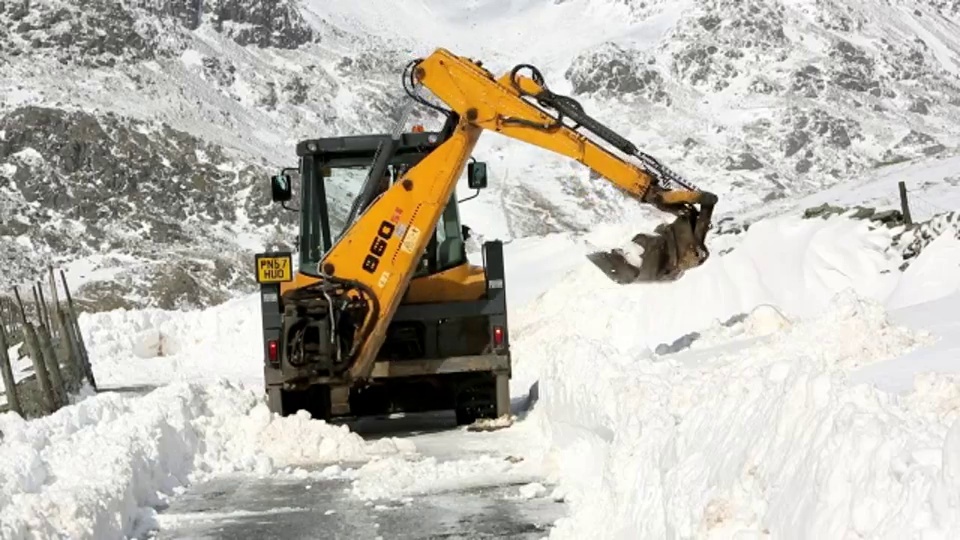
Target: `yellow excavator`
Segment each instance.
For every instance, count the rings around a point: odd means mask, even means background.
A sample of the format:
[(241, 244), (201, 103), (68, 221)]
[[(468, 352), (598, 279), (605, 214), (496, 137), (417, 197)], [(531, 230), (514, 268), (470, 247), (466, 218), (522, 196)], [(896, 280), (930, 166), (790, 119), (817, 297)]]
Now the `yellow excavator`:
[[(412, 101), (441, 112), (447, 120), (439, 131), (425, 131), (418, 125), (412, 131), (304, 140), (297, 145), (299, 166), (271, 177), (272, 199), (300, 215), (296, 269), (291, 252), (266, 252), (255, 255), (256, 277), (261, 287), (265, 389), (270, 410), (285, 415), (304, 409), (320, 419), (453, 409), (459, 424), (509, 415), (511, 362), (502, 242), (490, 241), (482, 244), (483, 266), (474, 266), (468, 262), (465, 245), (468, 228), (461, 224), (455, 187), (465, 168), (470, 189), (481, 190), (487, 186), (486, 166), (471, 156), (480, 134), (486, 129), (560, 154), (580, 162), (637, 200), (677, 216), (673, 222), (631, 239), (640, 248), (639, 260), (629, 258), (619, 249), (587, 256), (606, 276), (620, 284), (672, 280), (707, 260), (706, 236), (717, 196), (698, 189), (586, 113), (575, 99), (550, 92), (537, 68), (523, 63), (497, 79), (478, 62), (439, 48), (426, 58), (410, 61), (403, 73), (403, 85)], [(348, 214), (338, 224), (328, 200), (328, 183), (364, 178)], [(290, 209), (293, 170), (300, 178), (299, 208)], [(447, 106), (435, 105), (420, 95), (424, 87)], [(609, 150), (588, 134), (613, 147)]]

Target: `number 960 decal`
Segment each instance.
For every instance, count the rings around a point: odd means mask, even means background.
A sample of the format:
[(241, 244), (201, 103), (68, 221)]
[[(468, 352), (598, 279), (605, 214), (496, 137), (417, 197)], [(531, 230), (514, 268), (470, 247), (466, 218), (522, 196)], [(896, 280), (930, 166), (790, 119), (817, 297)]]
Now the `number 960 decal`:
[(377, 234), (370, 245), (369, 252), (363, 261), (362, 268), (369, 273), (374, 273), (378, 266), (381, 258), (386, 250), (388, 240), (392, 237), (396, 228), (395, 224), (385, 220), (380, 225), (378, 229)]

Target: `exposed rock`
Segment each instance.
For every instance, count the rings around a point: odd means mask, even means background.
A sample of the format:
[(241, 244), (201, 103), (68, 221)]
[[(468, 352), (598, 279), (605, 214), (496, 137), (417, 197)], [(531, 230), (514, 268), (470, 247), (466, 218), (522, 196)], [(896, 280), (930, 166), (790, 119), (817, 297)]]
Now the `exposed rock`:
[(300, 76), (294, 77), (284, 85), (283, 90), (287, 101), (295, 105), (300, 105), (306, 102), (307, 98), (308, 88), (306, 84)]
[(204, 11), (213, 12), (212, 25), (217, 31), (229, 36), (240, 45), (255, 45), (261, 47), (275, 47), (283, 49), (295, 49), (314, 40), (314, 33), (303, 19), (295, 3), (290, 0), (265, 1), (261, 0), (212, 0), (204, 3)]
[(638, 52), (625, 49), (612, 44), (607, 44), (598, 50), (580, 56), (573, 61), (564, 76), (571, 82), (575, 93), (580, 94), (600, 93), (607, 96), (630, 94), (641, 96), (653, 102), (670, 105), (671, 101), (670, 97), (664, 89), (662, 76), (654, 69), (647, 68), (644, 64), (645, 58)]
[(808, 65), (793, 73), (793, 80), (791, 90), (805, 97), (811, 98), (818, 97), (824, 90), (826, 86), (822, 71), (817, 67), (812, 65)]
[(222, 60), (215, 57), (206, 56), (202, 60), (203, 72), (206, 79), (214, 81), (222, 87), (229, 87), (233, 85), (236, 80), (236, 68), (229, 60), (225, 59)]
[(911, 129), (910, 132), (896, 143), (893, 147), (884, 152), (882, 157), (887, 163), (899, 159), (907, 159), (919, 157), (933, 156), (946, 150), (946, 147), (933, 137), (925, 133), (919, 132)]
[(904, 225), (904, 219), (902, 213), (898, 210), (890, 210), (878, 211), (874, 208), (861, 206), (847, 207), (836, 206), (825, 203), (819, 206), (806, 209), (803, 214), (803, 218), (807, 219), (818, 218), (824, 218), (840, 215), (845, 215), (851, 219), (868, 220), (889, 227), (894, 227)]
[[(137, 270), (130, 270), (130, 275), (115, 279), (111, 287), (95, 286), (91, 292), (101, 304), (119, 307), (140, 304), (171, 306), (190, 298), (206, 303), (223, 297), (223, 287), (238, 281), (236, 274), (186, 263), (191, 254), (216, 244), (221, 249), (206, 260), (238, 256), (245, 251), (217, 235), (237, 220), (238, 203), (249, 208), (245, 219), (254, 227), (294, 222), (293, 214), (271, 212), (266, 191), (268, 171), (258, 167), (236, 165), (221, 148), (164, 126), (150, 125), (110, 115), (98, 117), (86, 113), (27, 106), (0, 117), (0, 178), (7, 176), (14, 190), (0, 190), (0, 207), (9, 210), (13, 218), (0, 221), (0, 238), (24, 237), (61, 257), (73, 257), (113, 251), (136, 253), (143, 259)], [(11, 242), (15, 247), (4, 254), (12, 258), (2, 281), (14, 284), (47, 261), (48, 253), (19, 248), (23, 243)], [(147, 298), (137, 300), (139, 283), (146, 283)], [(157, 274), (148, 272), (151, 261), (163, 261)], [(204, 283), (201, 290), (189, 290), (184, 283)], [(246, 189), (251, 195), (238, 201), (236, 194)], [(33, 228), (24, 228), (24, 223), (43, 224)]]
[(932, 217), (927, 221), (915, 224), (907, 229), (895, 238), (895, 246), (899, 247), (906, 262), (900, 269), (906, 268), (911, 260), (917, 257), (923, 250), (927, 246), (942, 234), (948, 234), (960, 239), (960, 212), (945, 212)]
[(912, 101), (912, 102), (908, 110), (919, 114), (925, 115), (929, 113), (929, 109), (930, 101), (925, 98), (921, 97)]
[(34, 53), (39, 50), (51, 55), (64, 64), (77, 64), (90, 67), (112, 67), (118, 63), (153, 59), (172, 52), (163, 45), (159, 30), (155, 27), (139, 24), (133, 12), (121, 3), (95, 0), (77, 0), (71, 4), (38, 2), (10, 2), (0, 3), (0, 13), (17, 23), (0, 34), (0, 50), (8, 54)]
[(728, 157), (726, 167), (727, 170), (755, 170), (763, 168), (763, 164), (755, 157), (749, 153), (744, 152), (734, 157)]

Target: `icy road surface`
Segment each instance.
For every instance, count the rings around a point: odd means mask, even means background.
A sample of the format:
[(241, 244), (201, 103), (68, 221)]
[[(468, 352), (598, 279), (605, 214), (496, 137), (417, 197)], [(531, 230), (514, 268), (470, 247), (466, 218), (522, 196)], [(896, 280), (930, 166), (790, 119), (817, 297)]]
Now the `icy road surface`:
[[(516, 486), (487, 487), (421, 496), (410, 504), (392, 503), (373, 507), (344, 497), (342, 491), (349, 488), (349, 481), (333, 480), (313, 483), (301, 481), (261, 480), (239, 476), (219, 479), (200, 486), (183, 496), (170, 510), (171, 525), (156, 538), (286, 539), (311, 538), (351, 539), (490, 538), (532, 539), (546, 537), (549, 523), (557, 517), (558, 504), (542, 498), (521, 502), (508, 500)], [(294, 507), (286, 506), (293, 501)]]
[[(160, 533), (145, 537), (163, 539), (187, 538), (256, 539), (281, 538), (393, 539), (448, 538), (542, 538), (549, 534), (550, 525), (566, 513), (564, 504), (549, 497), (550, 488), (525, 475), (478, 477), (434, 490), (422, 490), (398, 499), (368, 499), (358, 497), (350, 478), (259, 477), (248, 473), (217, 477), (193, 487), (177, 498), (159, 515)], [(386, 435), (397, 437), (404, 435), (429, 457), (454, 466), (475, 459), (493, 459), (511, 462), (522, 458), (505, 450), (512, 446), (510, 432), (484, 433), (468, 432), (457, 428), (452, 414), (436, 413), (389, 419), (374, 419), (350, 424), (351, 429), (371, 439)], [(318, 468), (310, 473), (323, 475)]]

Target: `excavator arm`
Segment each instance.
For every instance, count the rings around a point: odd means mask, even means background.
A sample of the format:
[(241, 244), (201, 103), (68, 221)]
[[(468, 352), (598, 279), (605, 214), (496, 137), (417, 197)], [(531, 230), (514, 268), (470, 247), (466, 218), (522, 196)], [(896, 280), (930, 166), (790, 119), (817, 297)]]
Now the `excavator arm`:
[[(493, 131), (571, 158), (588, 167), (640, 202), (649, 204), (678, 217), (671, 225), (659, 227), (655, 235), (637, 235), (632, 240), (643, 249), (642, 263), (634, 265), (625, 258), (621, 250), (592, 254), (587, 257), (616, 282), (623, 283), (677, 279), (686, 269), (702, 264), (709, 255), (705, 242), (717, 196), (698, 190), (630, 142), (585, 113), (579, 103), (569, 97), (558, 95), (547, 89), (541, 73), (533, 66), (521, 64), (497, 79), (479, 63), (454, 55), (445, 49), (438, 49), (429, 57), (415, 64), (413, 78), (428, 89), (470, 125)], [(585, 135), (584, 131), (592, 134), (626, 155), (637, 159), (638, 165), (616, 155)], [(543, 108), (554, 109), (556, 116), (549, 115)], [(520, 74), (524, 69), (531, 72), (530, 78)]]
[[(483, 130), (493, 131), (578, 160), (634, 198), (678, 216), (674, 224), (658, 228), (658, 235), (638, 235), (632, 240), (645, 249), (642, 265), (632, 265), (619, 251), (591, 255), (591, 260), (618, 282), (673, 279), (688, 268), (701, 264), (708, 256), (704, 241), (716, 196), (689, 187), (679, 177), (586, 114), (574, 100), (549, 92), (536, 68), (520, 65), (498, 80), (481, 65), (440, 48), (428, 57), (411, 63), (403, 80), (414, 88), (422, 84), (451, 109), (440, 109), (407, 90), (413, 98), (448, 115), (449, 137), (377, 198), (356, 212), (356, 218), (318, 265), (325, 297), (347, 298), (339, 303), (340, 313), (355, 313), (354, 320), (340, 320), (340, 330), (352, 333), (348, 375), (353, 380), (368, 378), (389, 326), (416, 266)], [(619, 157), (579, 132), (587, 130), (626, 154), (638, 158), (639, 165)], [(529, 99), (558, 112), (552, 117)], [(532, 69), (531, 78), (518, 73), (524, 68)], [(669, 189), (667, 184), (678, 184), (680, 189)], [(568, 118), (576, 124), (569, 126), (563, 121)]]

